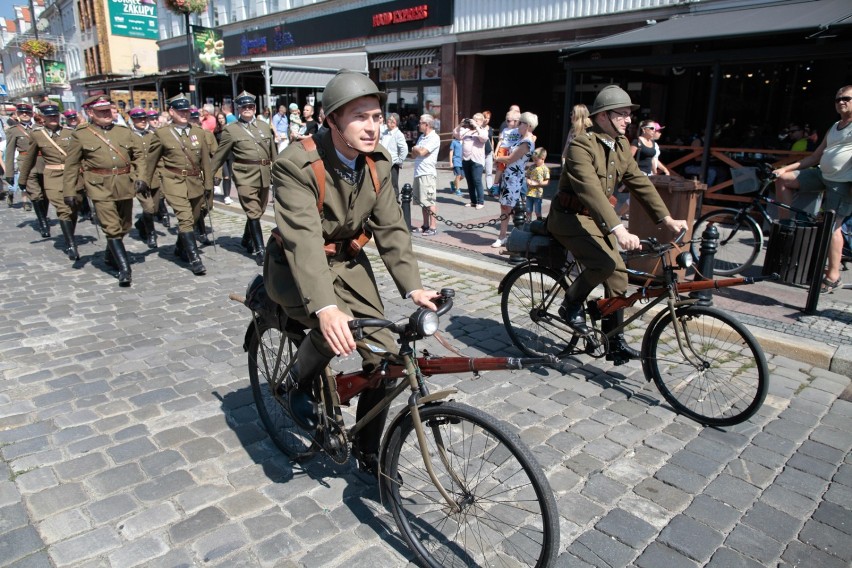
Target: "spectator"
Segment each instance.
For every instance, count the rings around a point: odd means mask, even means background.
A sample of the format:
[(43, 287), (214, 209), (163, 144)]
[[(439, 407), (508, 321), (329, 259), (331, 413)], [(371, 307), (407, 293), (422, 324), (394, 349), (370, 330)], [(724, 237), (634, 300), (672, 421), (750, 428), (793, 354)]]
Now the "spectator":
[(318, 128), (318, 124), (313, 118), (314, 106), (307, 104), (303, 108), (302, 121), (302, 125), (297, 136), (298, 141), (304, 139), (316, 134)]
[(399, 121), (399, 115), (395, 113), (391, 113), (387, 115), (386, 126), (382, 133), (380, 140), (380, 144), (387, 149), (392, 158), (391, 179), (396, 196), (398, 202), (399, 200), (399, 188), (398, 184), (399, 172), (408, 153), (408, 147), (404, 136), (398, 127)]
[(510, 110), (507, 114), (504, 123), (506, 126), (502, 128), (498, 141), (494, 160), (497, 165), (497, 170), (493, 184), (490, 189), (492, 197), (499, 198), (500, 192), (500, 185), (502, 174), (506, 166), (505, 160), (499, 160), (498, 158), (507, 156), (520, 139), (520, 135), (518, 131), (518, 124), (521, 115), (519, 111), (515, 110)]
[(656, 151), (653, 166), (653, 175), (670, 175), (670, 173), (666, 166), (660, 161), (661, 152), (658, 141), (661, 137), (661, 132), (665, 127), (654, 121), (654, 140)]
[(325, 115), (324, 108), (320, 107), (317, 115), (317, 119), (318, 127), (322, 127), (324, 125), (325, 119)]
[(487, 137), (487, 129), (482, 126), (484, 118), (481, 113), (477, 113), (470, 119), (465, 119), (453, 130), (453, 137), (461, 142), (462, 148), (462, 167), (466, 179), (470, 202), (464, 206), (480, 209), (484, 208), (484, 193), (482, 183), (482, 177), (485, 155), (484, 150)]
[(270, 114), (270, 110), (266, 107), (258, 117), (257, 115), (257, 119), (268, 124), (270, 124), (271, 119)]
[(550, 179), (550, 169), (544, 164), (548, 153), (544, 148), (537, 148), (533, 153), (534, 167), (530, 169), (527, 175), (527, 183), (528, 189), (526, 197), (526, 209), (529, 220), (534, 212), (538, 220), (542, 219), (542, 205), (544, 189), (549, 183)]
[(202, 105), (201, 112), (201, 127), (205, 130), (215, 134), (217, 124), (217, 120), (214, 114), (215, 110), (213, 105), (209, 103)]
[(171, 123), (171, 119), (169, 113), (165, 111), (159, 114), (158, 124), (160, 127), (165, 126)]
[(433, 128), (434, 118), (429, 114), (423, 114), (420, 118), (419, 126), (421, 134), (416, 144), (412, 147), (411, 154), (415, 157), (414, 170), (414, 195), (416, 200), (422, 208), (423, 220), (421, 231), (424, 236), (431, 236), (437, 233), (436, 223), (437, 205), (436, 199), (437, 189), (437, 156), (440, 145), (440, 138)]
[(461, 196), (462, 192), (460, 188), (460, 183), (464, 174), (463, 170), (462, 147), (460, 140), (454, 138), (451, 142), (449, 153), (449, 158), (452, 165), (454, 176), (454, 181), (451, 181), (451, 189), (456, 196)]
[(631, 144), (631, 154), (635, 159), (640, 170), (647, 176), (653, 174), (653, 165), (657, 149), (654, 140), (655, 122), (652, 120), (643, 120), (639, 126), (639, 135)]
[[(118, 124), (124, 126), (128, 126), (127, 121), (119, 110), (117, 105), (114, 101), (111, 105), (111, 109), (113, 114), (113, 123)], [(36, 119), (40, 118), (37, 114)]]
[(289, 145), (289, 124), (286, 113), (288, 108), (284, 105), (279, 105), (277, 113), (272, 117), (271, 122), (273, 129), (276, 142), (278, 146), (278, 151), (280, 152)]
[(586, 132), (586, 130), (592, 126), (592, 122), (589, 116), (589, 111), (585, 104), (577, 104), (572, 108), (571, 115), (571, 126), (565, 144), (562, 155), (562, 166), (564, 167), (567, 158), (568, 148), (572, 140), (578, 136)]
[(484, 165), (485, 179), (485, 186), (490, 188), (493, 184), (494, 179), (493, 164), (493, 147), (492, 143), (494, 135), (493, 127), (490, 126), (491, 111), (485, 109), (482, 113), (484, 119), (482, 125), (487, 131), (487, 138), (484, 149), (485, 155)]
[(501, 217), (500, 232), (498, 238), (491, 246), (498, 249), (505, 244), (507, 235), (509, 218), (513, 209), (520, 199), (522, 191), (526, 193), (526, 181), (525, 170), (526, 164), (533, 155), (534, 147), (533, 131), (538, 126), (538, 118), (534, 113), (526, 112), (519, 117), (517, 132), (517, 141), (510, 147), (508, 156), (498, 156), (494, 159), (499, 163), (506, 164), (501, 185), (500, 201), (501, 207)]
[(303, 126), (303, 123), (298, 105), (295, 103), (291, 103), (288, 108), (290, 112), (289, 119), (289, 140), (293, 142), (298, 140)]
[(823, 205), (823, 210), (835, 210), (836, 216), (829, 251), (827, 264), (820, 293), (832, 293), (841, 286), (840, 271), (843, 243), (841, 227), (846, 217), (852, 214), (852, 126), (852, 84), (841, 88), (837, 93), (835, 99), (835, 108), (841, 119), (830, 127), (824, 139), (813, 153), (799, 161), (777, 169), (773, 173), (778, 176), (776, 183), (779, 200), (790, 202), (791, 190), (796, 189), (813, 192), (825, 188), (825, 195)]
[(512, 104), (509, 108), (506, 115), (506, 119), (501, 123), (500, 128), (501, 133), (508, 128), (509, 129), (517, 128), (517, 124), (515, 122), (514, 126), (510, 125), (509, 120), (509, 115), (515, 113), (519, 116), (521, 111), (518, 105)]
[(233, 113), (233, 108), (231, 103), (223, 103), (221, 108), (226, 117), (227, 124), (231, 124), (237, 122), (237, 117)]

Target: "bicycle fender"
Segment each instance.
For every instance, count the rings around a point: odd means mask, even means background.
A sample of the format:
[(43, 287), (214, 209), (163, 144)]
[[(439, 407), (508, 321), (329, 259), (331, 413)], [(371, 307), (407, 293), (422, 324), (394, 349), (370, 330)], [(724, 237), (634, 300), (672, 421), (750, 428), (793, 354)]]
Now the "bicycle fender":
[(248, 352), (248, 346), (252, 337), (255, 333), (254, 321), (249, 322), (249, 323), (244, 336), (243, 348), (244, 352)]
[(502, 294), (504, 287), (506, 282), (511, 278), (518, 272), (535, 263), (524, 262), (512, 268), (503, 278), (499, 284), (497, 290), (498, 294)]
[[(643, 373), (647, 382), (651, 382), (651, 373), (648, 367), (650, 359), (648, 353), (651, 347), (648, 338), (651, 337), (653, 331), (660, 323), (663, 318), (669, 316), (669, 309), (664, 309), (652, 318), (651, 322), (647, 325), (641, 348), (641, 357)], [(689, 308), (691, 305), (676, 307), (675, 314), (678, 315), (684, 310)]]

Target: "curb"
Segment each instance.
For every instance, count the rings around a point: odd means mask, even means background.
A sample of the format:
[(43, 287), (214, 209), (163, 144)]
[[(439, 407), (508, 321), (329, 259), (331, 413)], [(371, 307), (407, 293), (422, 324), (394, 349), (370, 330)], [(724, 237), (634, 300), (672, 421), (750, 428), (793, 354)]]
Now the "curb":
[[(781, 356), (845, 376), (852, 376), (852, 345), (842, 345), (836, 348), (813, 340), (753, 326), (745, 325), (758, 341), (766, 354)], [(419, 260), (449, 269), (484, 277), (499, 282), (512, 267), (511, 265), (502, 266), (491, 261), (481, 260), (457, 254), (443, 249), (437, 250), (414, 243), (413, 249)], [(215, 206), (232, 214), (245, 215), (238, 203), (227, 205), (217, 201)], [(265, 213), (261, 219), (274, 225), (275, 221), (273, 214)], [(370, 241), (367, 246), (371, 253), (378, 254), (374, 241)]]

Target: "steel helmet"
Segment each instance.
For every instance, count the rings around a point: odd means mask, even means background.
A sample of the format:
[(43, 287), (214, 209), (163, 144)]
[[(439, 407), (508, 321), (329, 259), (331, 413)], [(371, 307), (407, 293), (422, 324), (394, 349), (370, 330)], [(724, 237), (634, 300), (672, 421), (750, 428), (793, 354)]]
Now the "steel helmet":
[(640, 106), (636, 104), (632, 104), (629, 94), (616, 85), (608, 85), (601, 90), (596, 97), (590, 112), (590, 116), (601, 112), (628, 107), (633, 111)]
[(380, 106), (384, 108), (387, 98), (387, 93), (380, 91), (373, 81), (366, 76), (358, 72), (342, 69), (328, 82), (322, 96), (323, 107), (326, 115), (330, 114), (347, 103), (363, 96), (376, 96), (379, 100)]

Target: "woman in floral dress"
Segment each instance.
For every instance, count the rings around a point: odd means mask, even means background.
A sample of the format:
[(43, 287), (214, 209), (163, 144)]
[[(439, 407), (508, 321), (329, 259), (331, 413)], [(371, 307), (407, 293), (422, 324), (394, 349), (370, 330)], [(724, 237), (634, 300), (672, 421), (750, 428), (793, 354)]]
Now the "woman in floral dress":
[(507, 164), (501, 180), (501, 188), (500, 199), (502, 220), (498, 239), (491, 246), (495, 248), (500, 248), (505, 244), (508, 230), (509, 216), (511, 212), (520, 199), (522, 194), (526, 194), (527, 189), (525, 168), (535, 149), (533, 132), (539, 122), (536, 114), (525, 112), (521, 114), (517, 130), (520, 138), (510, 149), (510, 155), (495, 157), (495, 162), (501, 162)]

